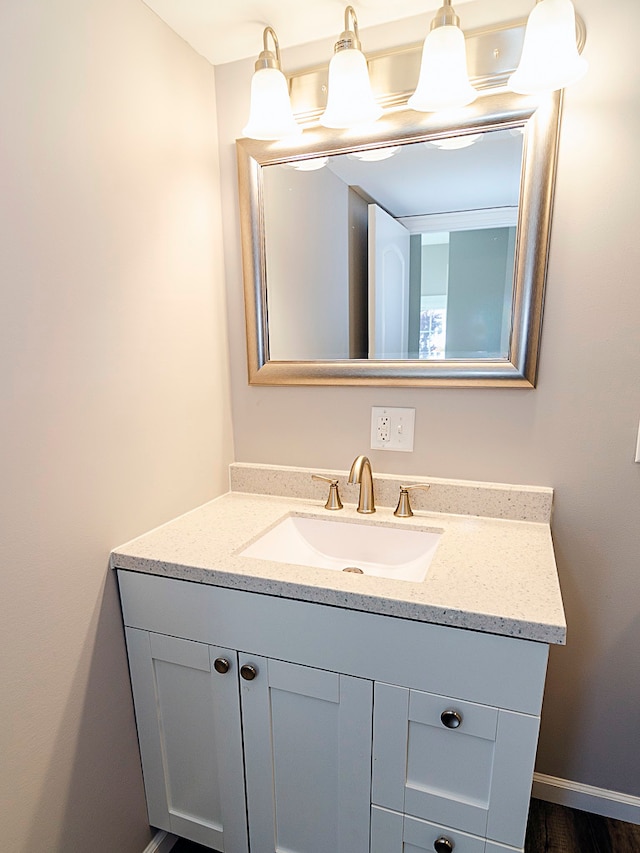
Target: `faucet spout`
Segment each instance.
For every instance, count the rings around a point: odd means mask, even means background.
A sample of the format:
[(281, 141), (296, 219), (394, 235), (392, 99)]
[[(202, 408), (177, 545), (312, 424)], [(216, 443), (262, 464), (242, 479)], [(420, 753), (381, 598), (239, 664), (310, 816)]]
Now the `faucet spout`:
[(357, 509), (358, 513), (369, 514), (375, 512), (373, 484), (371, 465), (369, 460), (365, 455), (360, 455), (354, 461), (351, 467), (348, 479), (348, 484), (360, 484), (359, 499)]

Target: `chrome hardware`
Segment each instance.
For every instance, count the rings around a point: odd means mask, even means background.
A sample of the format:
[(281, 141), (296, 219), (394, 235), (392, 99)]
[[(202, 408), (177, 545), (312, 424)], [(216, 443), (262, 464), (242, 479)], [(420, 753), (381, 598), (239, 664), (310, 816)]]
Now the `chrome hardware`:
[(223, 674), (227, 673), (230, 669), (230, 665), (229, 661), (223, 658), (219, 657), (214, 662), (214, 668), (218, 673)]
[(343, 508), (343, 505), (340, 498), (338, 490), (338, 479), (334, 479), (315, 474), (311, 475), (312, 480), (322, 481), (330, 484), (329, 494), (324, 508), (328, 510), (339, 510)]
[(414, 490), (421, 489), (427, 491), (431, 487), (428, 485), (417, 484), (409, 486), (401, 485), (398, 503), (394, 513), (395, 516), (405, 518), (413, 516), (413, 512), (410, 505), (409, 496), (408, 492)]
[(440, 836), (434, 843), (434, 850), (438, 853), (451, 853), (453, 850), (455, 845), (453, 841), (448, 838), (444, 836)]
[(359, 499), (357, 509), (358, 513), (369, 514), (375, 512), (375, 508), (372, 473), (369, 459), (365, 455), (360, 455), (354, 461), (351, 467), (348, 479), (348, 484), (360, 484)]
[(257, 670), (254, 666), (245, 664), (240, 669), (240, 673), (243, 679), (250, 681), (256, 678), (257, 674), (258, 674)]
[(441, 714), (441, 721), (444, 726), (450, 729), (456, 729), (461, 725), (463, 718), (462, 714), (456, 710), (448, 709)]

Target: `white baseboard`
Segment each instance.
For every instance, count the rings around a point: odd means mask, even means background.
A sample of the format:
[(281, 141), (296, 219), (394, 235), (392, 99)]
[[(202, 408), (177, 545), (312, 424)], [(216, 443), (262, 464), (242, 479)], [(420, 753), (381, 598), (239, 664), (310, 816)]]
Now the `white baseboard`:
[(616, 819), (640, 825), (640, 797), (600, 788), (538, 773), (534, 773), (532, 796), (542, 800), (590, 812), (610, 818)]
[(158, 830), (153, 838), (142, 853), (169, 853), (172, 849), (178, 840), (178, 837), (172, 834), (162, 830)]

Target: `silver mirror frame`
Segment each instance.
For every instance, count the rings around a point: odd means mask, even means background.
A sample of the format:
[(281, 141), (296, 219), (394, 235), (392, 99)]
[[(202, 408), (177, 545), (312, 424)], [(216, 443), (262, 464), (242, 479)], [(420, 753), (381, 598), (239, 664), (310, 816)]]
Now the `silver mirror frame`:
[[(474, 103), (463, 109), (455, 119), (438, 113), (422, 114), (405, 108), (387, 113), (364, 135), (348, 131), (338, 132), (320, 127), (309, 128), (295, 141), (263, 142), (241, 138), (237, 144), (247, 349), (249, 383), (255, 385), (349, 385), (467, 387), (535, 387), (538, 365), (562, 97), (561, 92), (533, 97), (500, 91), (481, 95)], [(517, 234), (511, 340), (508, 359), (486, 360), (394, 361), (366, 360), (273, 361), (269, 359), (265, 234), (262, 169), (268, 165), (385, 146), (432, 140), (448, 136), (519, 127), (525, 126)]]

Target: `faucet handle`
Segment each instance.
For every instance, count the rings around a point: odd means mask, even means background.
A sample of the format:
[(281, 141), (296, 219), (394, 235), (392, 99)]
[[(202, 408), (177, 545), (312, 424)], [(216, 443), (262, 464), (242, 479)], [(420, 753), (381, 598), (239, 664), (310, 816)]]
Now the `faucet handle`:
[(310, 477), (314, 480), (326, 482), (330, 485), (328, 498), (325, 504), (325, 509), (332, 510), (339, 510), (343, 508), (343, 505), (340, 498), (338, 490), (338, 479), (334, 479), (315, 474)]
[(409, 486), (401, 485), (398, 503), (394, 512), (394, 516), (405, 518), (411, 517), (414, 514), (411, 508), (409, 497), (409, 491), (421, 489), (426, 491), (430, 489), (430, 485), (415, 484)]

